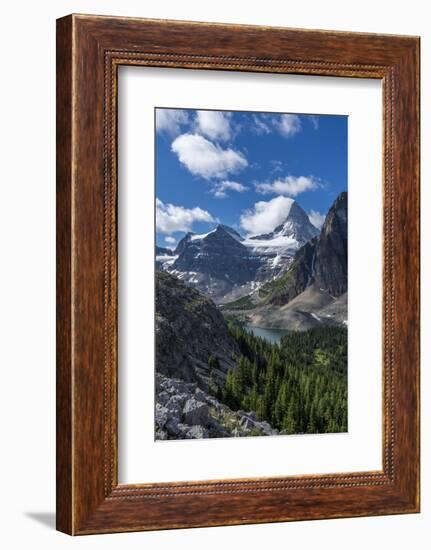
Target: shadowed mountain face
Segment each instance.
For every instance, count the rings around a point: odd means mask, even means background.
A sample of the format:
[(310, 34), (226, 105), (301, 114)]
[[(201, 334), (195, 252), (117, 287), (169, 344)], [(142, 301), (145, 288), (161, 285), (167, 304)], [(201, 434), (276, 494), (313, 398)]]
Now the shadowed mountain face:
[(173, 256), (174, 254), (174, 253), (171, 249), (163, 247), (156, 246), (156, 257), (159, 256)]
[(178, 377), (188, 382), (195, 382), (205, 389), (210, 375), (209, 368), (209, 360), (211, 356), (218, 361), (218, 369), (212, 374), (217, 378), (223, 380), (227, 371), (235, 365), (233, 358), (239, 354), (238, 346), (230, 334), (223, 316), (211, 300), (207, 298), (194, 289), (190, 288), (170, 274), (156, 270), (156, 344), (157, 372), (164, 375)]
[(320, 234), (302, 247), (296, 254), (290, 269), (281, 277), (263, 286), (260, 292), (266, 303), (277, 305), (284, 305), (294, 298), (313, 283), (317, 288), (327, 292), (334, 297), (338, 297), (347, 291), (347, 193), (341, 193), (331, 207), (327, 215)]
[(347, 193), (341, 193), (336, 200), (328, 213), (319, 238), (317, 242), (313, 267), (313, 277), (316, 285), (325, 289), (333, 296), (339, 296), (347, 291), (348, 256), (347, 243)]
[(244, 238), (233, 229), (224, 225), (219, 225), (210, 232), (200, 235), (189, 233), (179, 242), (173, 257), (165, 257), (159, 265), (187, 284), (196, 288), (217, 302), (222, 302), (246, 295), (266, 281), (272, 280), (288, 269), (297, 250), (320, 232), (311, 224), (307, 215), (293, 199), (284, 222), (274, 229), (271, 233)]
[(180, 250), (178, 257), (173, 265), (173, 269), (182, 272), (191, 272), (207, 276), (209, 280), (214, 279), (222, 280), (229, 284), (235, 285), (242, 284), (253, 279), (260, 264), (258, 259), (250, 257), (248, 248), (241, 243), (241, 237), (225, 226), (219, 225), (216, 229), (203, 236), (189, 234), (180, 242), (176, 254)]

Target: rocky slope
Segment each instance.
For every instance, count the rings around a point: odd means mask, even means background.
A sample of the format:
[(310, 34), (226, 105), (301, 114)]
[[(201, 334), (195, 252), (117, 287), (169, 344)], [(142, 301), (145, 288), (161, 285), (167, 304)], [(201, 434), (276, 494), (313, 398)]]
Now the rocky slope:
[(160, 257), (160, 266), (170, 272), (190, 286), (194, 287), (210, 297), (216, 302), (223, 303), (243, 296), (258, 288), (265, 282), (275, 278), (288, 269), (297, 250), (316, 235), (318, 231), (311, 223), (307, 215), (297, 202), (292, 200), (286, 213), (285, 221), (269, 233), (245, 238), (233, 229), (221, 224), (210, 232), (200, 235), (189, 233), (179, 242), (173, 256)]
[(243, 318), (243, 320), (249, 324), (260, 327), (294, 330), (307, 330), (324, 324), (329, 325), (347, 325), (347, 293), (337, 298), (333, 297), (327, 292), (316, 288), (315, 285), (311, 285), (304, 291), (286, 304), (279, 306), (264, 304), (248, 310), (236, 310), (235, 315)]
[(188, 287), (170, 274), (156, 270), (156, 372), (169, 376), (183, 379), (188, 382), (196, 382), (202, 389), (206, 389), (211, 381), (216, 384), (222, 385), (228, 370), (235, 367), (235, 360), (239, 353), (238, 346), (229, 331), (223, 316), (210, 299), (205, 297), (194, 289)]
[(206, 393), (194, 383), (188, 383), (180, 379), (172, 378), (157, 374), (156, 379), (155, 434), (155, 440), (180, 439), (193, 439), (227, 437), (237, 437), (261, 435), (276, 435), (280, 432), (271, 428), (268, 422), (257, 420), (255, 412), (233, 411), (214, 397)]
[(276, 433), (267, 422), (258, 421), (254, 412), (233, 411), (212, 395), (219, 394), (224, 385), (228, 370), (236, 368), (236, 361), (240, 354), (237, 344), (229, 331), (223, 316), (210, 299), (200, 294), (197, 290), (190, 288), (168, 273), (156, 271), (156, 382), (155, 435), (156, 439), (173, 439), (244, 436), (249, 435), (272, 435)]

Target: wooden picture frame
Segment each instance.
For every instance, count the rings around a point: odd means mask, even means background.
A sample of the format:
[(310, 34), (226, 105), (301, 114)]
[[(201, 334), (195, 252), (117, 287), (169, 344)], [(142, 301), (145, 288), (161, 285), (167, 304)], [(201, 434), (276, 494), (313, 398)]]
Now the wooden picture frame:
[[(408, 513), (419, 512), (419, 38), (415, 37), (124, 18), (72, 15), (57, 20), (57, 529), (72, 535), (97, 533)], [(384, 167), (383, 364), (383, 470), (377, 471), (251, 479), (133, 485), (119, 485), (117, 475), (117, 256), (116, 225), (117, 169), (117, 67), (123, 65), (334, 76), (381, 79), (383, 86)]]

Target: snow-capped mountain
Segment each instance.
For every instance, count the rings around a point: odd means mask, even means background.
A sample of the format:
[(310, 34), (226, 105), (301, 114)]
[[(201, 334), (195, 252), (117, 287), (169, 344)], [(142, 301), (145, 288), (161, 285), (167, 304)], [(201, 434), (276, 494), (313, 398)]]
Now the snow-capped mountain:
[(283, 223), (276, 227), (271, 233), (244, 237), (232, 228), (221, 224), (205, 234), (187, 233), (179, 243), (171, 255), (157, 256), (158, 266), (209, 296), (216, 302), (223, 302), (238, 298), (257, 288), (263, 283), (273, 279), (288, 269), (297, 250), (319, 233), (297, 202), (292, 200)]
[(297, 250), (307, 242), (319, 234), (319, 230), (311, 223), (306, 213), (296, 201), (292, 200), (289, 210), (283, 223), (279, 225), (270, 233), (248, 237), (243, 242), (254, 254), (262, 257), (262, 265), (257, 277), (259, 281), (264, 281), (272, 279), (288, 269), (292, 263), (293, 257)]
[(253, 236), (248, 239), (251, 241), (266, 241), (269, 243), (276, 240), (278, 244), (282, 244), (284, 239), (287, 246), (292, 243), (297, 243), (300, 247), (319, 233), (318, 229), (311, 223), (308, 216), (299, 204), (294, 200), (292, 200), (284, 222), (278, 226), (270, 233), (261, 235)]

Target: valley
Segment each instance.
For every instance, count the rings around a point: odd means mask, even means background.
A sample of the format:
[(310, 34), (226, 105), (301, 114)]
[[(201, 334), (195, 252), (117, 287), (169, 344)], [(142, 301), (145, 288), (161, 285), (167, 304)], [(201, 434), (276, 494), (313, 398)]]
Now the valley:
[(238, 437), (300, 433), (333, 433), (347, 430), (347, 193), (341, 193), (330, 208), (320, 231), (313, 227), (304, 211), (296, 201), (292, 201), (284, 222), (265, 235), (243, 236), (230, 227), (220, 224), (205, 234), (187, 233), (174, 249), (156, 248), (156, 387), (155, 436), (156, 440), (197, 438)]

